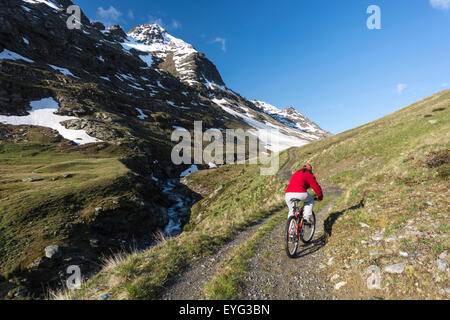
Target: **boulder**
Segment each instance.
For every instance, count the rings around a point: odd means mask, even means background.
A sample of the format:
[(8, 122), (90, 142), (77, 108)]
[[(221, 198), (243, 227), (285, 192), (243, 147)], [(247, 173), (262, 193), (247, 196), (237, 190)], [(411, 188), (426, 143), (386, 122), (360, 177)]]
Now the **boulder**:
[(383, 270), (388, 273), (395, 274), (399, 274), (403, 273), (407, 265), (406, 263), (398, 263), (400, 264), (396, 264), (388, 265), (384, 266)]
[(45, 248), (45, 256), (50, 259), (58, 258), (62, 256), (62, 250), (60, 246), (56, 245), (50, 245)]

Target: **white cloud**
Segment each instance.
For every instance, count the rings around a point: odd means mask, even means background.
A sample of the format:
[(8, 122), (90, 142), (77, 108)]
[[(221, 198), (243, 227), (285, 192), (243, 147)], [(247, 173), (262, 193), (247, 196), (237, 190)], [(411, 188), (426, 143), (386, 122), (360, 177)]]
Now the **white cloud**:
[(431, 4), (433, 8), (440, 10), (446, 10), (450, 9), (450, 0), (430, 0), (430, 4)]
[(97, 14), (100, 20), (107, 26), (111, 26), (120, 22), (123, 14), (118, 10), (112, 6), (110, 6), (109, 9), (104, 9), (103, 7), (99, 7), (97, 10)]
[(405, 84), (401, 83), (397, 85), (397, 93), (401, 95), (407, 87), (407, 84)]
[(134, 19), (135, 18), (134, 13), (130, 8), (128, 11), (128, 18), (130, 19)]
[(177, 21), (173, 19), (172, 21), (171, 28), (171, 29), (175, 29), (173, 30), (181, 28), (181, 24)]
[(222, 49), (222, 51), (226, 52), (226, 39), (218, 37), (216, 39), (211, 42), (214, 43), (221, 43)]
[(166, 24), (163, 20), (162, 18), (157, 18), (151, 15), (148, 15), (148, 23), (152, 24), (156, 24), (162, 27), (167, 30), (173, 30), (180, 29), (181, 27), (181, 23), (178, 21), (174, 19), (171, 20), (173, 21), (169, 24)]
[(162, 19), (160, 18), (155, 18), (154, 16), (150, 15), (148, 15), (148, 23), (151, 24), (157, 24), (162, 27), (166, 27), (165, 26)]
[(450, 84), (448, 83), (444, 83), (440, 85), (442, 86), (441, 87), (443, 88), (450, 87)]

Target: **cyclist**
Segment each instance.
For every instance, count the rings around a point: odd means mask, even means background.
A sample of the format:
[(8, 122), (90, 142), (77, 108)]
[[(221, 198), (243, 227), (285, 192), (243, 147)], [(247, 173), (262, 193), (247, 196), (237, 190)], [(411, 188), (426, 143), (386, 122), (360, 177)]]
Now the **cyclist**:
[(311, 218), (314, 207), (314, 197), (306, 191), (311, 187), (317, 195), (319, 201), (323, 201), (323, 194), (322, 189), (317, 182), (315, 177), (312, 171), (312, 166), (308, 163), (303, 165), (302, 170), (295, 172), (291, 179), (290, 183), (286, 191), (285, 199), (287, 204), (289, 208), (289, 213), (288, 218), (295, 214), (294, 210), (296, 202), (301, 201), (305, 202), (304, 217), (305, 221), (311, 224)]

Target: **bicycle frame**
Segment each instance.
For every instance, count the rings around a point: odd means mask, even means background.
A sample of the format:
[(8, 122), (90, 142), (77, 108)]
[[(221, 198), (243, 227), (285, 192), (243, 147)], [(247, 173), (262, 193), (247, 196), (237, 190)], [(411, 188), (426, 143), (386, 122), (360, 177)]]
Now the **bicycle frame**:
[(297, 226), (296, 234), (298, 238), (300, 236), (303, 226), (303, 221), (304, 221), (303, 217), (304, 211), (304, 207), (303, 207), (299, 210), (300, 211), (296, 210), (295, 217), (299, 222)]
[(298, 211), (295, 215), (297, 220), (299, 221), (297, 229), (297, 236), (299, 237), (301, 233), (303, 226), (303, 221), (304, 221), (303, 217), (304, 207), (302, 207), (300, 211)]

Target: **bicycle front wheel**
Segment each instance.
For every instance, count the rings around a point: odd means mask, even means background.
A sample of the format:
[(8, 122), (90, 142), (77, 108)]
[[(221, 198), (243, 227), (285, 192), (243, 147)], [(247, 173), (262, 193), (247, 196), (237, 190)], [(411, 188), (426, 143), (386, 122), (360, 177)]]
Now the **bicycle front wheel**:
[(313, 211), (311, 218), (311, 222), (309, 223), (308, 224), (305, 220), (303, 226), (303, 227), (300, 234), (300, 237), (303, 243), (307, 244), (311, 242), (314, 236), (316, 228), (316, 219), (315, 214)]
[(288, 219), (288, 220), (286, 228), (286, 250), (287, 254), (290, 258), (294, 258), (297, 252), (297, 251), (299, 244), (299, 239), (297, 235), (298, 220), (293, 216)]

